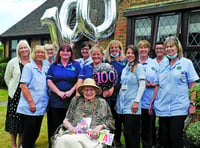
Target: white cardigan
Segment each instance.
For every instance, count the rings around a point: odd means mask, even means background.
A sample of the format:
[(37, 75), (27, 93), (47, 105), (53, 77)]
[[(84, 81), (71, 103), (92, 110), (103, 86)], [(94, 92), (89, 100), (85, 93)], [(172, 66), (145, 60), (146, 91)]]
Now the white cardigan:
[(16, 57), (12, 59), (8, 62), (4, 76), (4, 79), (8, 88), (8, 94), (12, 99), (13, 97), (15, 92), (18, 86), (20, 80), (21, 74), (21, 73), (19, 65), (19, 59)]

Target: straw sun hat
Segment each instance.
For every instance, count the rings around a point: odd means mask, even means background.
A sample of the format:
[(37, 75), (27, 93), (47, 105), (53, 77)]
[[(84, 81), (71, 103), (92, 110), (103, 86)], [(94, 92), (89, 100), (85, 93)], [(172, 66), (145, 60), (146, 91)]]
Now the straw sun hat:
[(96, 85), (96, 84), (95, 80), (91, 78), (86, 78), (88, 79), (85, 79), (82, 85), (78, 87), (77, 92), (78, 90), (78, 93), (82, 94), (82, 91), (85, 86), (90, 86), (95, 88), (97, 95), (101, 94), (102, 91), (100, 87)]

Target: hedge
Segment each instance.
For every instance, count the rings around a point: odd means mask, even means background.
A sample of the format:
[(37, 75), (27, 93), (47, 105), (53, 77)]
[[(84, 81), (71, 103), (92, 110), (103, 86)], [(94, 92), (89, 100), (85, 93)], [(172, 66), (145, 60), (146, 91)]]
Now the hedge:
[(7, 63), (0, 63), (0, 88), (6, 88), (6, 84), (4, 80), (4, 74), (6, 69)]

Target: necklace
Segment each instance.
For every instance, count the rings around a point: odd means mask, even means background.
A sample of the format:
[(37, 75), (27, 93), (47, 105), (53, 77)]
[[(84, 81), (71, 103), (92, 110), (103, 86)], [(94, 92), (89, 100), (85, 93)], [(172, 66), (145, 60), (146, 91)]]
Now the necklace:
[[(86, 115), (85, 111), (84, 113), (85, 105), (85, 99), (84, 102), (82, 104), (82, 114), (84, 118)], [(93, 106), (93, 111), (97, 110), (96, 109), (96, 105), (97, 103), (96, 102), (96, 98), (94, 98), (94, 99), (93, 103), (94, 101)]]

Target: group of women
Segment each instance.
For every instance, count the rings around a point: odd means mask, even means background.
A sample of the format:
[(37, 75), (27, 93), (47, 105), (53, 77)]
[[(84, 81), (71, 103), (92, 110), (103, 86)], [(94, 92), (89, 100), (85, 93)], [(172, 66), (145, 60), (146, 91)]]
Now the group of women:
[[(19, 137), (18, 147), (29, 148), (35, 146), (35, 142), (39, 134), (43, 116), (47, 111), (48, 127), (48, 137), (49, 142), (57, 128), (62, 123), (71, 134), (77, 132), (75, 127), (81, 119), (88, 117), (92, 119), (91, 125), (92, 131), (91, 135), (93, 139), (96, 139), (102, 129), (110, 129), (115, 135), (114, 141), (116, 146), (122, 146), (120, 141), (122, 126), (124, 134), (126, 147), (140, 147), (140, 136), (141, 134), (143, 148), (152, 147), (155, 141), (152, 137), (155, 126), (155, 115), (159, 117), (159, 144), (164, 147), (172, 147), (183, 148), (182, 133), (186, 116), (195, 112), (195, 107), (192, 98), (189, 98), (189, 89), (191, 89), (199, 78), (192, 63), (189, 59), (182, 57), (182, 47), (178, 38), (170, 37), (165, 40), (164, 44), (160, 43), (156, 43), (155, 48), (155, 53), (157, 56), (154, 60), (148, 56), (152, 45), (146, 40), (141, 40), (136, 46), (130, 45), (124, 50), (120, 41), (116, 40), (112, 40), (107, 46), (106, 53), (100, 45), (95, 45), (91, 48), (90, 42), (82, 42), (81, 49), (82, 58), (78, 59), (74, 59), (74, 55), (72, 47), (67, 44), (62, 44), (59, 48), (56, 54), (52, 54), (55, 50), (52, 45), (40, 46), (36, 46), (32, 52), (28, 44), (25, 40), (19, 42), (17, 48), (17, 57), (9, 61), (5, 74), (5, 80), (8, 87), (9, 95), (8, 106), (6, 120), (6, 131), (11, 133), (12, 148), (16, 147), (16, 137), (19, 132)], [(118, 80), (115, 86), (107, 90), (103, 90), (96, 85), (95, 81), (91, 79), (94, 68), (99, 64), (104, 62), (108, 63), (114, 67), (118, 74)], [(85, 137), (65, 136), (56, 141), (56, 147), (63, 147), (68, 143), (70, 147), (79, 140), (85, 141)], [(86, 147), (87, 143), (81, 142), (77, 146)], [(103, 147), (97, 143), (92, 143), (97, 147)], [(115, 124), (113, 125), (112, 115), (114, 118)], [(140, 124), (142, 129), (140, 135)], [(72, 139), (66, 141), (66, 138)], [(32, 60), (29, 56), (32, 55)], [(50, 142), (49, 147), (52, 147)]]

